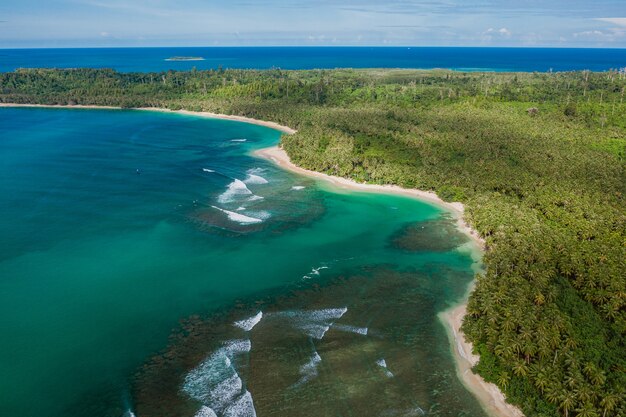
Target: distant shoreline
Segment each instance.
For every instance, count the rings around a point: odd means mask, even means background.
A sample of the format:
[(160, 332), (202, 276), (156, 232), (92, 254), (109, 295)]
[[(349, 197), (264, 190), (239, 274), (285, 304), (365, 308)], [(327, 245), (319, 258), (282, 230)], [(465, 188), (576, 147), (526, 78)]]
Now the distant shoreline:
[(97, 109), (120, 110), (150, 111), (188, 115), (210, 118), (214, 119), (229, 120), (243, 122), (271, 128), (287, 134), (293, 134), (297, 131), (287, 126), (279, 124), (275, 122), (267, 121), (241, 116), (221, 114), (209, 112), (200, 112), (184, 110), (174, 110), (163, 108), (153, 108), (149, 107), (133, 108), (124, 108), (117, 106), (83, 105), (53, 105), (31, 104), (5, 103), (0, 103), (0, 108), (10, 107), (17, 108), (21, 107), (28, 108), (56, 108), (79, 109)]
[[(414, 189), (408, 189), (393, 185), (364, 184), (345, 178), (333, 176), (299, 167), (292, 162), (286, 152), (277, 146), (256, 150), (254, 155), (272, 162), (283, 169), (305, 176), (324, 180), (341, 189), (399, 195), (413, 198), (433, 204), (453, 214), (457, 220), (458, 228), (471, 239), (471, 253), (477, 273), (480, 263), (480, 257), (485, 247), (485, 243), (478, 233), (467, 224), (463, 218), (464, 206), (458, 202), (445, 202), (433, 192)], [(465, 336), (460, 328), (466, 312), (467, 296), (462, 302), (440, 313), (439, 317), (448, 333), (458, 376), (467, 389), (474, 395), (487, 413), (493, 417), (523, 417), (523, 413), (516, 407), (507, 403), (504, 396), (497, 386), (486, 382), (478, 375), (470, 370), (478, 362), (478, 357), (472, 354), (472, 344), (465, 340)], [(196, 112), (185, 110), (173, 110), (161, 108), (131, 108), (127, 110), (153, 111), (189, 115), (217, 119), (238, 121), (268, 127), (289, 134), (295, 134), (296, 130), (278, 123), (239, 116), (219, 114), (208, 112)], [(13, 107), (88, 109), (99, 109), (122, 110), (122, 107), (86, 105), (49, 105), (0, 103), (0, 108)]]

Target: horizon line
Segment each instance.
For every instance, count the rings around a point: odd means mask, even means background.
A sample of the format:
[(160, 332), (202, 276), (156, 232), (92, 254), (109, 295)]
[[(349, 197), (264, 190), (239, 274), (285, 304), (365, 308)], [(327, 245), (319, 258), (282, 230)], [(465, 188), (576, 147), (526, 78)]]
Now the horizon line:
[(43, 49), (143, 49), (152, 48), (156, 49), (163, 48), (261, 48), (409, 48), (442, 48), (491, 49), (626, 49), (626, 46), (559, 46), (517, 45), (513, 46), (483, 45), (216, 45), (196, 46), (174, 45), (176, 46), (156, 45), (148, 46), (25, 46), (27, 47), (12, 46), (4, 47), (0, 46), (0, 50), (20, 50)]

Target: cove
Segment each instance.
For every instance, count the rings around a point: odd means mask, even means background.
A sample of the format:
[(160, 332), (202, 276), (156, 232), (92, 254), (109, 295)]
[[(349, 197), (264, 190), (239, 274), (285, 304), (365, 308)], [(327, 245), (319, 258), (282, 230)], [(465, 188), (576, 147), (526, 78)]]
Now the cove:
[(482, 409), (457, 379), (448, 339), (436, 315), (462, 298), (472, 278), (472, 260), (464, 244), (454, 233), (454, 224), (441, 209), (413, 199), (389, 195), (339, 191), (319, 182), (289, 173), (250, 155), (254, 150), (278, 143), (279, 132), (256, 125), (175, 114), (114, 110), (26, 109), (4, 108), (0, 110), (0, 190), (2, 197), (0, 260), (0, 415), (40, 416), (203, 415), (391, 415), (482, 416)]

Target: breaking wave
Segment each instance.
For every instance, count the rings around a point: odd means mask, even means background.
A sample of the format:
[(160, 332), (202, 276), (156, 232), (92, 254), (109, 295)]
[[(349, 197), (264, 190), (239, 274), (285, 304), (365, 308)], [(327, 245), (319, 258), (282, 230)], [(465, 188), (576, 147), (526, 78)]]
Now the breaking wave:
[(314, 378), (318, 375), (318, 371), (317, 366), (322, 360), (317, 351), (315, 351), (308, 362), (300, 367), (300, 373), (302, 376), (300, 380), (295, 384), (298, 386), (303, 384), (309, 381)]
[[(234, 416), (255, 416), (252, 399), (248, 391), (242, 393), (243, 383), (231, 361), (237, 356), (250, 351), (251, 347), (251, 340), (232, 340), (225, 343), (215, 352), (209, 356), (186, 376), (183, 385), (183, 391), (193, 399), (202, 403), (204, 407), (196, 415), (204, 417), (220, 414)], [(239, 410), (244, 410), (243, 415)], [(252, 408), (252, 414), (249, 413)]]
[(294, 190), (301, 190), (307, 188), (304, 186), (292, 186), (291, 189)]
[(310, 272), (302, 277), (304, 278), (302, 279), (311, 279), (313, 275), (314, 276), (318, 276), (320, 275), (320, 271), (325, 269), (329, 269), (329, 267), (327, 266), (321, 266), (317, 268), (312, 268)]
[(367, 335), (368, 333), (368, 328), (366, 327), (359, 327), (348, 325), (340, 324), (336, 324), (332, 326), (334, 329), (346, 332), (354, 333), (362, 335)]
[(247, 184), (268, 184), (269, 181), (260, 175), (258, 175), (264, 172), (264, 170), (260, 168), (254, 168), (247, 171), (247, 178), (243, 181)]
[(234, 322), (234, 326), (238, 327), (246, 331), (249, 331), (253, 329), (261, 320), (263, 316), (262, 310), (256, 314), (256, 315), (246, 319), (239, 321)]
[(310, 337), (321, 340), (336, 320), (342, 317), (347, 312), (347, 308), (338, 308), (314, 310), (299, 310), (285, 311), (276, 313), (272, 313), (272, 315), (281, 316), (290, 320), (296, 328), (302, 331)]
[(242, 395), (238, 397), (235, 401), (226, 408), (223, 414), (223, 417), (256, 417), (256, 412), (254, 406), (252, 397), (249, 391), (245, 391)]
[(383, 358), (376, 360), (376, 364), (380, 367), (385, 371), (386, 376), (390, 378), (394, 376), (392, 372), (388, 370), (386, 362), (384, 358)]
[(263, 219), (251, 217), (235, 212), (219, 208), (220, 207), (212, 206), (211, 207), (224, 213), (228, 216), (229, 220), (243, 224), (250, 224), (259, 223), (263, 222)]
[(217, 417), (217, 415), (211, 408), (206, 406), (202, 406), (200, 410), (196, 413), (194, 417)]
[(232, 202), (237, 199), (245, 198), (249, 200), (261, 199), (262, 197), (254, 195), (248, 188), (246, 184), (242, 181), (238, 179), (234, 179), (227, 187), (226, 191), (218, 197), (218, 202), (224, 204)]

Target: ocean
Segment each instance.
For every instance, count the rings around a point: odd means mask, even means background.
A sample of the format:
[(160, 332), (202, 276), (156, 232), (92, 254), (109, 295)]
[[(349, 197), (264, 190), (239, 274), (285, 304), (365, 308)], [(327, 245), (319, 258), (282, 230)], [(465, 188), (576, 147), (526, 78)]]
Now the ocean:
[[(626, 67), (626, 49), (538, 48), (444, 47), (204, 47), (157, 48), (100, 48), (78, 49), (0, 49), (0, 72), (12, 71), (18, 68), (112, 68), (121, 72), (157, 72), (171, 70), (234, 68), (265, 69), (274, 68), (293, 69), (370, 68), (415, 68), (422, 69), (443, 68), (464, 71), (506, 71), (535, 72), (584, 70), (603, 71)], [(177, 57), (202, 57), (203, 61), (167, 61), (168, 58)]]
[(384, 415), (485, 416), (479, 404), (457, 378), (449, 341), (436, 314), (462, 299), (473, 276), (470, 246), (446, 212), (429, 204), (399, 196), (350, 192), (284, 171), (250, 154), (256, 149), (277, 144), (279, 132), (256, 125), (184, 115), (142, 111), (23, 108), (1, 108), (0, 113), (0, 230), (0, 415), (28, 417), (213, 416), (375, 416)]

